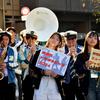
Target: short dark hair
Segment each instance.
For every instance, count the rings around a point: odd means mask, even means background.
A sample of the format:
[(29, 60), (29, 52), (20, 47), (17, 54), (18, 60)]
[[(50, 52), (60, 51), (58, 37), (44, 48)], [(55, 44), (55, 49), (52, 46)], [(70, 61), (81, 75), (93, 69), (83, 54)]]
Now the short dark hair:
[(1, 34), (0, 37), (0, 43), (2, 41), (3, 37), (3, 36), (7, 36), (9, 39), (9, 43), (11, 43), (11, 36), (8, 32), (4, 31), (3, 30), (0, 34)]

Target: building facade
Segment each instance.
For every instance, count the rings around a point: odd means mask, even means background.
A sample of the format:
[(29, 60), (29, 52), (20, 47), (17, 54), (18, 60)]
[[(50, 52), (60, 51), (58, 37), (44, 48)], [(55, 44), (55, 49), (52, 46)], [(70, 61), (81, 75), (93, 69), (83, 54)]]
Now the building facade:
[[(93, 11), (95, 7), (94, 5), (94, 1), (99, 1), (97, 0), (0, 0), (0, 26), (1, 28), (5, 28), (9, 26), (13, 26), (17, 28), (18, 31), (25, 29), (25, 22), (21, 20), (21, 16), (20, 11), (24, 6), (29, 7), (30, 11), (31, 10), (37, 7), (46, 7), (54, 11), (58, 18), (59, 24), (59, 30), (60, 32), (70, 30), (68, 29), (72, 29), (78, 31), (79, 33), (83, 33), (89, 31), (90, 29), (94, 29), (100, 32), (99, 24), (96, 24), (95, 16), (93, 16)], [(98, 5), (98, 2), (97, 3)], [(19, 26), (21, 27), (18, 27)]]
[[(100, 0), (30, 0), (30, 3), (29, 0), (20, 0), (20, 7), (26, 6), (30, 8), (30, 10), (34, 9), (36, 7), (46, 7), (54, 11), (58, 18), (59, 22), (59, 31), (65, 31), (71, 29), (78, 31), (80, 33), (85, 33), (91, 30), (91, 29), (100, 32), (100, 27), (99, 29), (100, 22), (98, 23), (96, 23), (96, 18), (93, 14), (94, 11), (97, 10), (99, 13), (100, 11)], [(99, 9), (94, 9), (97, 8), (98, 5)]]
[(19, 0), (0, 0), (0, 29), (1, 27), (4, 31), (7, 27), (12, 26), (17, 27), (18, 25), (17, 24), (19, 23), (21, 14), (20, 13), (20, 7)]

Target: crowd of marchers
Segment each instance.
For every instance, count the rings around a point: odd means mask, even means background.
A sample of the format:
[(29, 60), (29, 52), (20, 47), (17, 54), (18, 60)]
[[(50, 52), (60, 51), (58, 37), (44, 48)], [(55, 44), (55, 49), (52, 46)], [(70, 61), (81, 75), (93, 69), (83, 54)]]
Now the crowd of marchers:
[[(24, 31), (26, 30), (20, 32), (20, 34), (16, 33), (16, 29), (13, 27), (9, 27), (5, 30), (0, 30), (0, 100), (77, 100), (100, 100), (100, 66), (94, 67), (96, 66), (91, 66), (91, 61), (90, 57), (92, 52), (93, 52), (93, 49), (100, 50), (100, 42), (98, 34), (96, 31), (90, 31), (86, 33), (84, 41), (84, 46), (80, 46), (77, 42), (77, 37), (78, 33), (77, 32), (73, 30), (69, 30), (60, 35), (60, 32), (56, 32), (52, 33), (52, 34), (46, 42), (45, 45), (41, 46), (39, 45), (38, 36), (34, 31), (28, 31), (30, 32)], [(61, 75), (49, 69), (45, 69), (39, 68), (37, 63), (43, 49), (45, 49), (46, 48), (50, 50), (53, 50), (59, 53), (65, 54), (66, 56), (70, 56), (70, 58), (67, 66), (64, 75)], [(97, 53), (100, 54), (100, 51)], [(97, 56), (98, 58), (99, 60), (99, 56)]]

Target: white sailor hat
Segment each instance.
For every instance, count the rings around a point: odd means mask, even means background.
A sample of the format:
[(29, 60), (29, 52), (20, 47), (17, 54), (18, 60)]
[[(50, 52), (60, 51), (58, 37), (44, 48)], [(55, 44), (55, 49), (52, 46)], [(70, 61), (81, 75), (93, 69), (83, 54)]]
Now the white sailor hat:
[(22, 37), (26, 36), (27, 30), (26, 29), (22, 29), (24, 30), (20, 31), (20, 35), (24, 36)]
[(77, 38), (77, 32), (72, 30), (68, 30), (70, 31), (66, 31), (64, 35), (67, 39), (73, 39)]
[(0, 30), (1, 33), (3, 31), (1, 27)]
[(66, 35), (65, 34), (65, 32), (60, 32), (59, 34), (62, 36)]
[(32, 38), (37, 40), (38, 37), (34, 31), (30, 31), (26, 33), (26, 39), (31, 37)]

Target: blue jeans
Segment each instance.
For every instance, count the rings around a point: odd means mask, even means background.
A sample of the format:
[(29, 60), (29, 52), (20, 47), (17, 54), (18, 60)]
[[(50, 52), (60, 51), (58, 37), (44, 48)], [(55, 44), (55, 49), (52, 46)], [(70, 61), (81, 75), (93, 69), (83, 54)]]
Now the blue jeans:
[[(91, 78), (90, 81), (89, 81), (90, 83), (89, 84), (88, 96), (87, 96), (87, 100), (100, 100), (100, 78), (99, 81), (96, 79), (95, 78)], [(99, 83), (98, 83), (99, 82)], [(97, 84), (98, 84), (98, 85)]]

